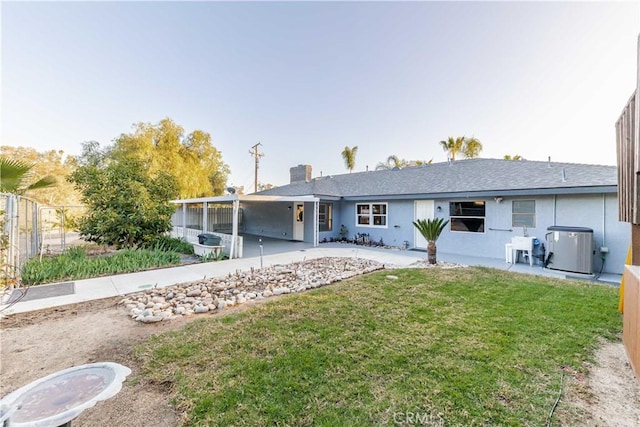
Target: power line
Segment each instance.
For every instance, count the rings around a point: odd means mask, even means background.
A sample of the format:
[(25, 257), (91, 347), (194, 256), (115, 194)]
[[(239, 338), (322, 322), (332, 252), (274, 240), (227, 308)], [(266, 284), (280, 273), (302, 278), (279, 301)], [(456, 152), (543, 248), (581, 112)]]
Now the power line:
[(251, 149), (250, 153), (255, 159), (254, 180), (254, 192), (258, 192), (258, 177), (259, 159), (264, 156), (264, 153), (260, 153), (258, 150), (258, 146), (262, 145), (259, 141), (258, 143), (253, 146), (252, 147), (252, 151)]

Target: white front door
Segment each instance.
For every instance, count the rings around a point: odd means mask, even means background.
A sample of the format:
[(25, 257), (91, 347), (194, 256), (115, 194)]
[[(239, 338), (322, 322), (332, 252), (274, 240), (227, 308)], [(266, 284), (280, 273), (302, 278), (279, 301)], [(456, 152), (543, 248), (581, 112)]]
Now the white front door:
[(294, 213), (293, 222), (293, 240), (297, 240), (302, 241), (304, 240), (304, 203), (295, 203), (293, 213)]
[[(416, 200), (414, 203), (414, 219), (434, 219), (434, 200)], [(414, 243), (416, 248), (425, 249), (427, 248), (427, 241), (414, 226)]]

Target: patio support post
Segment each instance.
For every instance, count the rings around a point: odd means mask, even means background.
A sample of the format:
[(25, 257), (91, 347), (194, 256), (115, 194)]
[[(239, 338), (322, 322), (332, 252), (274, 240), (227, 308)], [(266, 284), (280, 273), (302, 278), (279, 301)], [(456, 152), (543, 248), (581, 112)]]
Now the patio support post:
[(236, 197), (233, 201), (233, 209), (232, 228), (232, 232), (231, 245), (229, 253), (229, 259), (233, 259), (235, 249), (237, 240), (238, 232), (238, 220), (239, 204), (239, 200), (236, 195)]
[(187, 219), (186, 220), (187, 214), (187, 208), (186, 203), (182, 202), (182, 220), (183, 236), (183, 240), (187, 242), (187, 223), (186, 225)]
[(314, 237), (313, 246), (316, 247), (318, 246), (319, 236), (318, 222), (319, 214), (319, 200), (315, 200), (314, 203), (314, 217), (313, 221)]
[(18, 215), (17, 211), (18, 207), (17, 196), (10, 194), (6, 194), (6, 209), (5, 214), (6, 222), (4, 226), (6, 233), (9, 237), (7, 256), (7, 268), (11, 268), (10, 277), (15, 277), (15, 272), (17, 271), (18, 263), (16, 255), (16, 237), (15, 230), (17, 229), (16, 222)]
[(204, 201), (206, 202), (203, 202), (203, 208), (202, 219), (203, 223), (202, 228), (203, 226), (203, 232), (205, 232), (205, 234), (208, 230), (208, 202)]
[[(38, 217), (39, 211), (39, 205), (36, 203), (32, 203), (32, 212), (31, 247), (30, 256), (38, 253), (39, 247), (39, 240), (38, 227), (39, 221)], [(62, 222), (64, 228), (64, 207), (62, 213), (63, 211)], [(63, 236), (65, 235), (63, 227)], [(64, 250), (64, 244), (63, 247)]]

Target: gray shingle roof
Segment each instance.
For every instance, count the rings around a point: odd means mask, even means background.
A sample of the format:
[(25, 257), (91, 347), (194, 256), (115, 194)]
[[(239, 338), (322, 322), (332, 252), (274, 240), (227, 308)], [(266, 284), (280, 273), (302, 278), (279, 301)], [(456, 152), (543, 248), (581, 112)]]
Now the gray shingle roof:
[(564, 163), (548, 162), (523, 160), (519, 161), (496, 159), (475, 158), (459, 160), (397, 170), (371, 171), (315, 178), (308, 182), (293, 183), (261, 192), (260, 194), (281, 195), (306, 195), (344, 197), (396, 196), (424, 194), (434, 196), (452, 193), (472, 193), (483, 192), (525, 194), (534, 192), (552, 194), (562, 192), (588, 192), (591, 187), (597, 192), (602, 192), (601, 187), (611, 187), (614, 192), (617, 185), (617, 167), (613, 166)]

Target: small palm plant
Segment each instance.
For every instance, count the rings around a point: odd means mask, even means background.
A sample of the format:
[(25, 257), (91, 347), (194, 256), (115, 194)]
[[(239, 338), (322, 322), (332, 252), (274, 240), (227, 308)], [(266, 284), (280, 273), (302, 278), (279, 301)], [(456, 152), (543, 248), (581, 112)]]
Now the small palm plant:
[(416, 228), (427, 241), (428, 242), (427, 251), (428, 262), (431, 264), (436, 264), (437, 260), (436, 255), (437, 249), (436, 242), (447, 224), (449, 223), (449, 220), (445, 220), (442, 218), (435, 218), (433, 219), (418, 219), (412, 223)]

